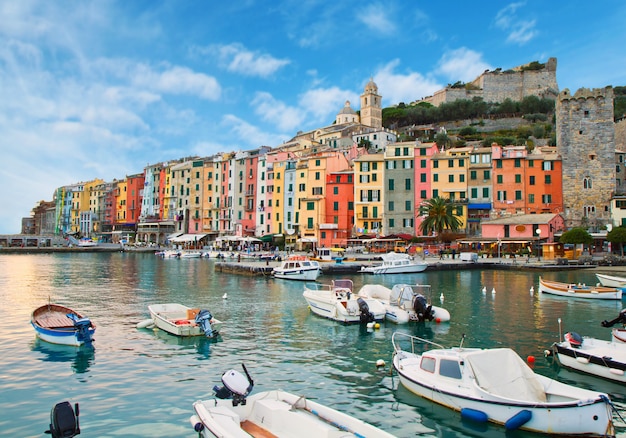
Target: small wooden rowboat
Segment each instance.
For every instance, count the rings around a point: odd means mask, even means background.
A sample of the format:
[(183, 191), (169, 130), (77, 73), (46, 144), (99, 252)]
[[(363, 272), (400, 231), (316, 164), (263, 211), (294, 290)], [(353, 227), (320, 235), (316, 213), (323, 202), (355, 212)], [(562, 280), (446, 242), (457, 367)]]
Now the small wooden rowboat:
[(56, 344), (78, 346), (92, 343), (95, 330), (95, 326), (90, 320), (74, 310), (67, 307), (56, 304), (47, 304), (34, 310), (31, 317), (31, 323), (35, 330), (37, 336), (44, 341)]
[(543, 293), (567, 297), (591, 299), (617, 300), (621, 300), (622, 296), (622, 290), (616, 288), (600, 286), (590, 286), (582, 284), (564, 283), (554, 281), (546, 280), (540, 277), (539, 282), (539, 291)]

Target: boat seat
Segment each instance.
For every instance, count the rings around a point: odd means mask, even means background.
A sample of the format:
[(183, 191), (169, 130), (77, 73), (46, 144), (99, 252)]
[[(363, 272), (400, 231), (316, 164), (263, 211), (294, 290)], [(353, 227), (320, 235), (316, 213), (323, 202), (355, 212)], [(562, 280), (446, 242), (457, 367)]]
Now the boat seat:
[(66, 316), (56, 315), (53, 316), (49, 315), (48, 316), (38, 317), (36, 319), (39, 324), (43, 327), (52, 328), (74, 328), (74, 322)]

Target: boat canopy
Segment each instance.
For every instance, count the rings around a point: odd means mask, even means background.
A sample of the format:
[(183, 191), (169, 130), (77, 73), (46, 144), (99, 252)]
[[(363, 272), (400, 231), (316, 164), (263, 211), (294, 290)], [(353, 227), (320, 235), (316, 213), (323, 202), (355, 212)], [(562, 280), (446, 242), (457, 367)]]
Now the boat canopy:
[(485, 390), (496, 395), (515, 400), (523, 400), (533, 402), (546, 402), (546, 397), (544, 389), (534, 373), (522, 359), (512, 350), (507, 348), (476, 351), (465, 355), (466, 362), (472, 368), (478, 385)]

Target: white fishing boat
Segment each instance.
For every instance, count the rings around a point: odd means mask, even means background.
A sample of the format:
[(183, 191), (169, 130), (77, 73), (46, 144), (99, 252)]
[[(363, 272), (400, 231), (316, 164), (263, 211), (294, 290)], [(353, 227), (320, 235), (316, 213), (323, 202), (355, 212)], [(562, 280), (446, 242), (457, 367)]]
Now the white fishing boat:
[(428, 264), (422, 261), (416, 260), (409, 255), (404, 253), (399, 253), (391, 252), (386, 254), (382, 255), (382, 263), (369, 266), (363, 266), (360, 272), (374, 274), (396, 274), (417, 273), (422, 272), (427, 269)]
[(599, 281), (602, 286), (618, 288), (622, 288), (626, 287), (626, 277), (613, 276), (611, 275), (597, 273), (595, 274)]
[(622, 296), (622, 290), (617, 288), (598, 286), (589, 286), (584, 284), (564, 283), (546, 280), (540, 277), (539, 282), (539, 291), (543, 293), (560, 296), (577, 298), (592, 299), (617, 300), (621, 300)]
[(626, 383), (626, 344), (603, 340), (582, 336), (575, 332), (569, 332), (564, 335), (564, 340), (553, 344), (551, 349), (551, 353), (557, 359), (561, 366), (581, 372), (621, 383)]
[(146, 328), (154, 326), (173, 335), (186, 337), (187, 336), (199, 336), (214, 337), (218, 335), (223, 323), (217, 319), (207, 310), (202, 310), (198, 308), (190, 308), (181, 304), (175, 303), (167, 303), (165, 304), (155, 304), (148, 306), (151, 318), (137, 323), (137, 328)]
[(571, 386), (536, 373), (510, 348), (482, 349), (458, 347), (446, 348), (426, 340), (402, 333), (395, 333), (392, 337), (393, 350), (393, 368), (399, 377), (401, 384), (414, 394), (460, 412), (462, 417), (478, 422), (491, 422), (502, 425), (508, 430), (518, 429), (554, 435), (581, 436), (614, 436), (615, 432), (612, 420), (612, 403), (607, 394)]
[(333, 280), (331, 284), (307, 283), (304, 289), (303, 296), (314, 314), (340, 322), (345, 323), (367, 323), (384, 320), (385, 316), (385, 307), (376, 299), (359, 297), (353, 290), (353, 280), (345, 279), (338, 280)]
[(270, 390), (251, 395), (254, 383), (244, 365), (245, 377), (236, 370), (230, 370), (222, 375), (222, 387), (214, 386), (215, 398), (208, 400), (200, 400), (193, 403), (194, 414), (190, 418), (190, 422), (195, 432), (204, 438), (214, 437), (227, 438), (273, 437), (278, 438), (316, 438), (320, 437), (355, 438), (393, 438), (394, 436), (359, 419), (331, 408), (300, 395), (296, 395), (280, 390)]
[(319, 264), (317, 261), (311, 260), (308, 257), (300, 255), (293, 255), (284, 260), (279, 267), (275, 267), (272, 272), (275, 278), (304, 281), (315, 281), (321, 273), (321, 269)]
[(423, 321), (448, 322), (450, 319), (450, 314), (446, 309), (432, 305), (431, 294), (431, 285), (419, 285), (397, 284), (391, 289), (379, 284), (365, 284), (359, 291), (357, 295), (366, 298), (378, 299), (384, 307), (386, 312), (385, 319), (398, 324), (408, 323), (410, 321), (425, 322)]

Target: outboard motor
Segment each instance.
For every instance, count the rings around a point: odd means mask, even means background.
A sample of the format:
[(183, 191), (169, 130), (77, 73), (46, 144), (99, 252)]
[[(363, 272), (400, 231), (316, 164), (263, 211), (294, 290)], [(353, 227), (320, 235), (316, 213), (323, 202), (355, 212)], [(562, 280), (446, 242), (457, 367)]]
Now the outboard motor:
[(195, 315), (195, 320), (196, 324), (200, 325), (206, 336), (209, 337), (213, 336), (214, 332), (211, 325), (212, 314), (207, 310), (200, 310), (196, 316)]
[(74, 326), (77, 330), (77, 339), (89, 345), (93, 341), (91, 332), (90, 331), (91, 325), (91, 321), (87, 318), (78, 318), (78, 316), (72, 313), (73, 314), (67, 314), (67, 317), (71, 319), (74, 323)]
[(357, 300), (360, 312), (360, 322), (363, 323), (367, 323), (375, 321), (375, 318), (372, 312), (370, 312), (368, 304), (366, 303), (364, 299), (359, 297)]
[(605, 320), (600, 323), (604, 327), (612, 327), (614, 324), (619, 323), (626, 324), (626, 309), (622, 309), (624, 310), (621, 310), (617, 318), (614, 319), (610, 321)]
[(50, 424), (50, 429), (44, 432), (47, 434), (51, 434), (53, 438), (70, 438), (80, 434), (79, 419), (79, 407), (78, 403), (75, 404), (75, 408), (74, 410), (68, 400), (55, 405), (51, 411)]
[(222, 387), (214, 386), (213, 390), (217, 398), (224, 399), (232, 399), (233, 406), (236, 406), (240, 404), (245, 405), (247, 395), (249, 395), (253, 388), (254, 384), (244, 364), (242, 364), (246, 377), (236, 370), (230, 370), (224, 373), (221, 379), (224, 386)]
[(575, 332), (569, 332), (564, 335), (565, 340), (570, 343), (570, 345), (574, 348), (580, 348), (583, 342), (583, 340), (582, 336)]
[(428, 304), (426, 298), (420, 294), (416, 294), (413, 299), (413, 308), (417, 316), (418, 322), (423, 322), (427, 320), (432, 321), (434, 317), (434, 313), (432, 310), (432, 306)]

